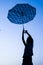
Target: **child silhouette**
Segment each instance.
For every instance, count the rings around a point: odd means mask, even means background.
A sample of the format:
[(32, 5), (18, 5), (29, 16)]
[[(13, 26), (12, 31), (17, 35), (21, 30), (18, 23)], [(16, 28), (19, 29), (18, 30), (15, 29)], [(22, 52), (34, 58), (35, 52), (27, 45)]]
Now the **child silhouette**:
[[(23, 57), (23, 61), (22, 65), (33, 65), (32, 61), (33, 51), (33, 39), (30, 34), (29, 34), (27, 30), (23, 30), (25, 29), (23, 28), (22, 36), (22, 40), (25, 47)], [(24, 34), (25, 33), (28, 35), (28, 39), (27, 37), (26, 43), (24, 39)]]

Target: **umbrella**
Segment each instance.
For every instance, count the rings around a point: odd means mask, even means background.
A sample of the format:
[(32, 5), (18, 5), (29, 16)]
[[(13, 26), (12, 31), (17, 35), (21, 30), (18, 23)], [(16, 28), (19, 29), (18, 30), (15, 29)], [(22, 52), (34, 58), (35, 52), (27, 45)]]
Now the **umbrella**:
[(8, 16), (7, 17), (12, 23), (19, 24), (23, 24), (28, 22), (32, 20), (33, 20), (34, 16), (35, 18), (36, 12), (36, 8), (35, 8), (32, 6), (28, 4), (24, 3), (22, 4), (16, 4), (13, 8), (8, 11)]

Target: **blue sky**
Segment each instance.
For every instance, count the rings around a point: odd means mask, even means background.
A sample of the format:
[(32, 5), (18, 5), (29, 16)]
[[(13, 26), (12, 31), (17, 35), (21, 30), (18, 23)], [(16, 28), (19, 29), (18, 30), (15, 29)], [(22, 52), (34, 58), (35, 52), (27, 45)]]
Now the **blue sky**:
[(43, 65), (43, 56), (42, 58), (43, 54), (43, 0), (24, 0), (26, 1), (20, 0), (0, 0), (0, 65), (20, 65), (18, 64), (22, 65), (22, 58), (24, 51), (24, 46), (22, 42), (22, 38), (20, 37), (22, 37), (22, 33), (23, 25), (17, 25), (10, 22), (7, 18), (8, 10), (12, 8), (15, 4), (20, 3), (28, 3), (36, 8), (37, 13), (34, 19), (28, 23), (24, 24), (25, 29), (29, 30), (28, 31), (32, 36), (34, 40), (34, 44), (33, 53), (34, 53), (33, 58), (33, 64), (36, 65)]

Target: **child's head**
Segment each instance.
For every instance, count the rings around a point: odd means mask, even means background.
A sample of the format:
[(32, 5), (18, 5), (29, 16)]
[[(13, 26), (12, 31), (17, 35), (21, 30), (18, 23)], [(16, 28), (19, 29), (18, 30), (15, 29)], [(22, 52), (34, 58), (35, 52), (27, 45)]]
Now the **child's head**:
[(27, 43), (28, 44), (33, 43), (33, 39), (30, 37), (28, 37), (26, 41)]

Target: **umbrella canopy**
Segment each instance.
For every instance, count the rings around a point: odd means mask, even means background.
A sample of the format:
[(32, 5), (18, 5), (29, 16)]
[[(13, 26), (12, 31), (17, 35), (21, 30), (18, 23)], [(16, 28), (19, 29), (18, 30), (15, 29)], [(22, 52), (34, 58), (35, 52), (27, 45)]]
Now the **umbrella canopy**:
[(9, 20), (13, 23), (18, 24), (23, 24), (28, 22), (32, 20), (33, 20), (34, 16), (35, 18), (36, 13), (36, 9), (32, 6), (28, 4), (24, 4), (26, 3), (22, 4), (16, 4), (13, 8), (8, 11), (8, 16), (7, 16)]

